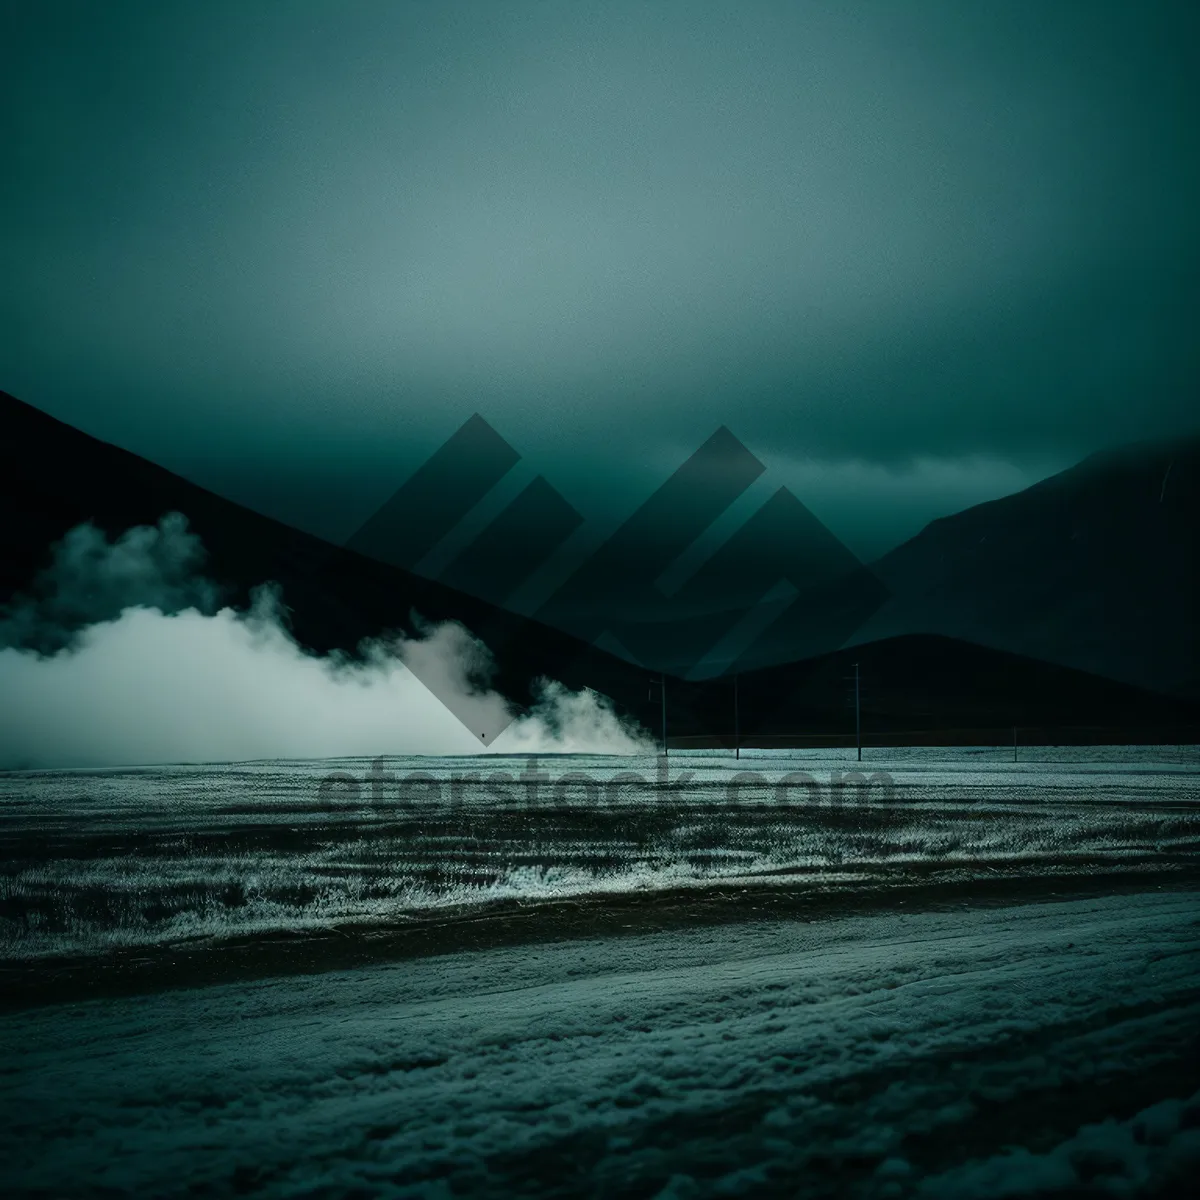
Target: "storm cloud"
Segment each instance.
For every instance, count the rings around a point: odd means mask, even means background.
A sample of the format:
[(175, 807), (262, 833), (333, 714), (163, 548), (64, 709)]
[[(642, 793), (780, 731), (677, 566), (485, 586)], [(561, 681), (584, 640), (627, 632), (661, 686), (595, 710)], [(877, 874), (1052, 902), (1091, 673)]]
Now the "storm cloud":
[[(778, 478), (867, 554), (886, 547), (933, 516), (1026, 484), (1105, 445), (1194, 427), (1200, 190), (1195, 113), (1200, 10), (1187, 0), (1003, 5), (778, 3), (509, 3), (81, 4), (52, 0), (9, 10), (2, 85), (10, 121), (9, 210), (0, 232), (7, 264), (0, 384), (34, 404), (242, 501), (332, 538), (344, 537), (471, 412), (480, 411), (591, 519), (625, 513), (721, 423), (755, 451), (818, 467)], [(885, 506), (874, 523), (835, 484), (847, 472), (887, 473), (913, 516), (907, 525)]]

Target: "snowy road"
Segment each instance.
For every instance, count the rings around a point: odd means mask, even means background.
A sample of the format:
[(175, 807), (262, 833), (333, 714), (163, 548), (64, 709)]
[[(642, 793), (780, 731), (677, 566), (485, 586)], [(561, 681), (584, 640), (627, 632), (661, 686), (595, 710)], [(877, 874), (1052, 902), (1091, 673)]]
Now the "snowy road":
[(1155, 1194), (1200, 1166), (1200, 894), (1157, 891), (1139, 895), (971, 911), (783, 922), (465, 953), (349, 972), (37, 1009), (0, 1018), (0, 1158), (11, 1194), (270, 1195), (622, 1194), (655, 1195), (763, 1194), (963, 1197), (1090, 1186), (1102, 1195)]

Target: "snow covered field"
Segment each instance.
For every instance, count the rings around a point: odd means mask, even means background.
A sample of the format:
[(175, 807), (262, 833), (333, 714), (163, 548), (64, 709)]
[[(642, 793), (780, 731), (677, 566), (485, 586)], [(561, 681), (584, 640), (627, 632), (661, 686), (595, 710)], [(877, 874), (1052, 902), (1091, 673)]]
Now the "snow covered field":
[(742, 1194), (896, 1197), (1185, 1195), (1200, 1166), (1200, 903), (1195, 893), (1150, 890), (1143, 895), (953, 912), (782, 922), (458, 954), (355, 971), (40, 1008), (2, 1018), (0, 1161), (9, 1195), (270, 1196), (624, 1195), (677, 1197)]
[(670, 759), (498, 756), (232, 764), (0, 774), (0, 1119), (0, 1196), (553, 1196), (1176, 1197), (1200, 1169), (1200, 751), (1193, 747), (1041, 749), (1037, 761), (1011, 762), (1011, 749), (869, 751), (861, 768), (839, 751), (672, 755)]
[(1089, 747), (1022, 750), (1039, 761), (1011, 762), (1011, 749), (868, 751), (861, 768), (843, 752), (753, 751), (737, 762), (729, 754), (673, 754), (669, 760), (590, 756), (359, 759), (0, 774), (0, 954), (10, 959), (101, 953), (114, 949), (279, 932), (395, 924), (434, 914), (512, 904), (723, 885), (893, 888), (936, 879), (1034, 878), (1139, 871), (1158, 881), (1197, 864), (1200, 847), (1200, 750), (1194, 747)]

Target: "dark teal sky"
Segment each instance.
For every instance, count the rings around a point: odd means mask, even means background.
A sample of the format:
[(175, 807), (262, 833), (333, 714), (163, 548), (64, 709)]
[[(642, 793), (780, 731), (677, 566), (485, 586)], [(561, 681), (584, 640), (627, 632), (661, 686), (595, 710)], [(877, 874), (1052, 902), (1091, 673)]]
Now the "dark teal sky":
[(870, 555), (940, 514), (1017, 488), (1104, 445), (1196, 427), (1199, 6), (1192, 2), (1094, 2), (566, 3), (88, 2), (6, 1), (0, 38), (5, 139), (1, 388), (228, 494), (332, 537), (344, 535), (469, 414), (478, 410), (583, 511), (603, 523), (624, 513), (721, 422), (730, 427), (853, 548)]

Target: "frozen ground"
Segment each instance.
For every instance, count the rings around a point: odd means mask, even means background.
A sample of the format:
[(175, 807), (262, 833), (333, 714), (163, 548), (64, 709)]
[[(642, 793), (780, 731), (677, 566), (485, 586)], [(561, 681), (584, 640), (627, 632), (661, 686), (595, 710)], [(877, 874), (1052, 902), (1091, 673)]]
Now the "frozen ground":
[(746, 1194), (888, 1197), (1185, 1196), (1200, 1167), (1200, 903), (1194, 892), (1150, 889), (1134, 896), (964, 911), (769, 923), (458, 954), (318, 976), (37, 1008), (0, 1017), (0, 1170), (9, 1195), (197, 1196), (603, 1195), (677, 1197)]
[(673, 754), (668, 764), (649, 758), (484, 756), (459, 759), (400, 758), (228, 764), (92, 771), (14, 772), (0, 775), (0, 955), (11, 962), (294, 932), (393, 926), (442, 914), (518, 905), (738, 886), (819, 892), (846, 886), (891, 889), (937, 880), (1045, 879), (1139, 873), (1158, 882), (1197, 868), (1200, 845), (1200, 750), (1194, 747), (1023, 748), (1016, 764), (1010, 747), (963, 750), (868, 750), (859, 782), (845, 774), (860, 767), (843, 752), (754, 751), (745, 755)]
[(1200, 754), (1195, 747), (1043, 749), (1014, 764), (1010, 750), (868, 752), (861, 779), (845, 754), (781, 752), (657, 759), (504, 758), (276, 762), (0, 775), (0, 928), (0, 1196), (753, 1195), (902, 1197), (1186, 1195), (1200, 1163)]

